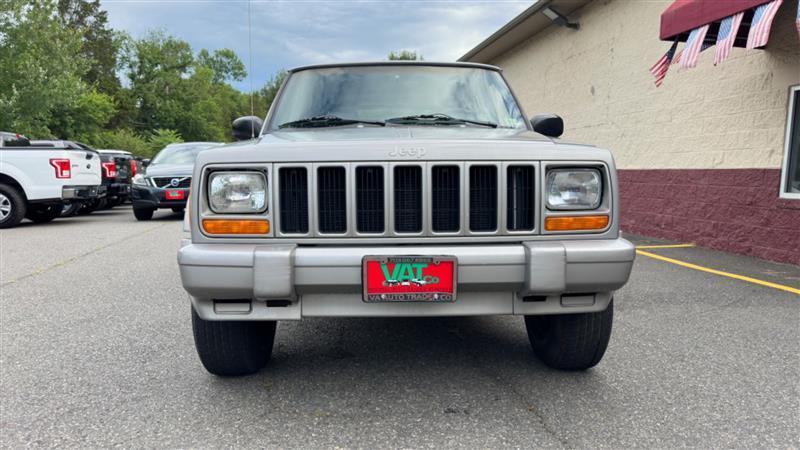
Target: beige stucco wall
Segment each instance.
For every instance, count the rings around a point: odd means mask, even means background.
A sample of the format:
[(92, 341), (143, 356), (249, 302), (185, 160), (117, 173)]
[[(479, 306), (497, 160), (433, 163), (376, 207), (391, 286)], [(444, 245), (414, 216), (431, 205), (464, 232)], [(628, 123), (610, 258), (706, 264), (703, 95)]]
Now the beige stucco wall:
[(702, 52), (697, 68), (685, 70), (673, 65), (663, 85), (657, 89), (648, 70), (671, 45), (658, 39), (660, 15), (671, 2), (635, 0), (595, 0), (569, 17), (580, 22), (580, 31), (551, 26), (491, 62), (501, 67), (528, 113), (552, 112), (564, 116), (566, 128), (564, 139), (595, 144), (611, 149), (620, 168), (778, 168), (782, 161), (789, 85), (800, 84), (800, 44), (794, 24), (795, 0), (786, 0), (774, 22), (769, 47), (765, 50), (734, 49), (729, 59), (718, 66), (713, 65), (714, 47)]

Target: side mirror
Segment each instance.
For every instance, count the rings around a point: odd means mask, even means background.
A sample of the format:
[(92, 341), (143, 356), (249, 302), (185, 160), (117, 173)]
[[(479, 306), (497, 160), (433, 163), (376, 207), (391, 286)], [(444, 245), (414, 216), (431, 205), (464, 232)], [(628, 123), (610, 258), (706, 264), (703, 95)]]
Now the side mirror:
[(542, 114), (536, 116), (531, 119), (531, 123), (535, 131), (546, 136), (557, 138), (563, 134), (564, 128), (563, 119), (557, 115), (551, 114)]
[(252, 139), (259, 136), (264, 122), (258, 117), (254, 116), (244, 116), (234, 120), (232, 126), (234, 138), (239, 141)]
[(142, 159), (141, 162), (143, 167), (148, 167), (150, 164), (151, 160), (149, 159)]

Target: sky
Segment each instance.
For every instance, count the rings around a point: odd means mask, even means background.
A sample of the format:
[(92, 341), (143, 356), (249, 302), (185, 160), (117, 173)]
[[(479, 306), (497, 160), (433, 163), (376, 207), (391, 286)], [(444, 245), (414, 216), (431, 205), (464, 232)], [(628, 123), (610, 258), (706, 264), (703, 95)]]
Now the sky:
[[(277, 71), (307, 64), (380, 60), (385, 60), (390, 51), (405, 49), (418, 51), (427, 61), (454, 61), (532, 4), (533, 0), (458, 1), (440, 0), (339, 0), (321, 1), (295, 0), (289, 1), (241, 0), (101, 0), (101, 5), (108, 13), (111, 28), (125, 31), (134, 37), (141, 37), (151, 29), (163, 29), (169, 34), (187, 41), (196, 52), (202, 49), (231, 48), (238, 54), (248, 68), (252, 78), (233, 84), (241, 90), (259, 89)], [(252, 61), (248, 62), (248, 6), (252, 35)]]

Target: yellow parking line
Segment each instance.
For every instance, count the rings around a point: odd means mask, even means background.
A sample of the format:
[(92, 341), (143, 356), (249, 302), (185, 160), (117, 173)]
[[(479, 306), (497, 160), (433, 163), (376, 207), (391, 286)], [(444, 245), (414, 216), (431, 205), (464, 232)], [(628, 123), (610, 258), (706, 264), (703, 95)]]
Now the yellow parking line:
[(776, 289), (800, 295), (800, 289), (761, 280), (745, 276), (734, 274), (689, 263), (671, 258), (640, 250), (636, 250), (637, 254), (678, 265), (684, 267), (721, 276), (727, 277), (751, 283)]
[(680, 248), (688, 248), (695, 247), (695, 244), (691, 243), (686, 244), (680, 244), (658, 245), (646, 245), (636, 246), (637, 249), (657, 249)]

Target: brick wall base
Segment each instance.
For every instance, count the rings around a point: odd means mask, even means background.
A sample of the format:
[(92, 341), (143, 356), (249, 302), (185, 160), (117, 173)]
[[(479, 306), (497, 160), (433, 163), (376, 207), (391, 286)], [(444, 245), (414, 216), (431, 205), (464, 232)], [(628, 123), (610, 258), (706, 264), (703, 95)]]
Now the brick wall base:
[(619, 170), (622, 231), (683, 242), (692, 242), (705, 247), (744, 254), (775, 261), (800, 265), (800, 200), (779, 199), (780, 169), (670, 169), (666, 170)]

